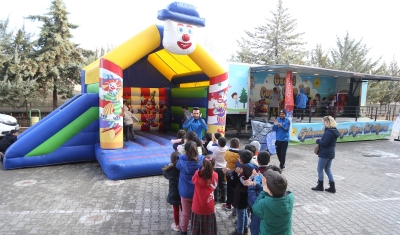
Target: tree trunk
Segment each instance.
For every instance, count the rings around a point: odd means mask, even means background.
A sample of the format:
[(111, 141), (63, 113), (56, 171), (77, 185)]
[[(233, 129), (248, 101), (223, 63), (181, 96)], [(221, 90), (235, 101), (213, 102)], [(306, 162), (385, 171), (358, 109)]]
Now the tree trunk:
[[(58, 101), (57, 88), (56, 84), (54, 84), (53, 91), (53, 110), (54, 110), (59, 106), (57, 105)], [(56, 83), (56, 81), (53, 82)]]

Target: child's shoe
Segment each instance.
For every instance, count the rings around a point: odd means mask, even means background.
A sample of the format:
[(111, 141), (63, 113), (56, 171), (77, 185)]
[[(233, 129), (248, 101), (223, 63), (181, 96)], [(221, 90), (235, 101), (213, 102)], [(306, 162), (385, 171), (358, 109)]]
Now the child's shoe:
[(244, 230), (243, 235), (248, 235), (248, 227), (245, 227)]
[(236, 210), (232, 210), (232, 216), (236, 216)]
[(177, 225), (174, 223), (172, 223), (171, 226), (172, 229), (178, 232), (180, 231), (180, 229), (179, 225)]
[(222, 203), (222, 208), (225, 210), (231, 210), (232, 208), (231, 204), (228, 204), (224, 203), (223, 205)]
[(236, 230), (231, 233), (229, 234), (232, 235), (243, 235), (243, 233), (236, 232), (238, 231)]

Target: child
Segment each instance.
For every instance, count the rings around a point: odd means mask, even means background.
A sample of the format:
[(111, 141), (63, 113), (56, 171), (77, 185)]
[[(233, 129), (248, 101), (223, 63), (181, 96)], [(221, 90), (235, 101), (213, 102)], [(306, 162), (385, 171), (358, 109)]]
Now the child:
[(265, 151), (261, 151), (257, 157), (257, 161), (258, 171), (253, 170), (252, 175), (250, 178), (251, 180), (255, 179), (261, 186), (261, 178), (263, 177), (257, 177), (257, 175), (262, 174), (266, 171), (269, 166), (268, 164), (270, 163), (270, 156), (269, 152)]
[(188, 222), (191, 214), (192, 202), (194, 191), (194, 185), (192, 181), (192, 178), (195, 172), (201, 167), (204, 156), (198, 154), (197, 148), (197, 144), (192, 141), (187, 141), (184, 146), (185, 150), (185, 154), (179, 157), (176, 167), (180, 171), (178, 187), (181, 198), (182, 214), (180, 226), (182, 235), (187, 235), (188, 226)]
[(235, 184), (235, 189), (233, 205), (235, 207), (238, 220), (237, 219), (236, 231), (232, 235), (239, 235), (244, 233), (247, 234), (248, 232), (248, 216), (247, 211), (248, 205), (247, 201), (248, 193), (248, 188), (244, 185), (244, 181), (248, 179), (251, 176), (253, 168), (254, 170), (257, 167), (250, 163), (253, 156), (252, 152), (248, 150), (242, 150), (239, 155), (239, 160), (240, 164), (236, 167), (235, 171), (228, 171), (226, 175), (231, 175)]
[[(229, 150), (225, 152), (225, 154), (224, 158), (226, 161), (226, 167), (227, 168), (223, 169), (226, 173), (227, 170), (234, 170), (235, 168), (235, 164), (239, 161), (240, 143), (239, 139), (237, 138), (232, 138), (230, 141), (230, 146)], [(233, 189), (234, 187), (232, 183), (231, 177), (226, 177), (227, 183), (227, 196), (226, 203), (222, 204), (222, 208), (228, 210), (232, 208), (231, 206), (233, 202), (234, 193)]]
[(163, 111), (162, 115), (163, 121), (163, 131), (166, 135), (170, 129), (171, 122), (174, 118), (172, 113), (168, 108), (168, 106), (164, 104), (162, 107)]
[(179, 222), (179, 211), (181, 203), (181, 201), (178, 188), (179, 177), (180, 173), (178, 169), (176, 168), (176, 164), (178, 160), (179, 153), (176, 151), (171, 154), (170, 158), (171, 162), (170, 164), (163, 167), (162, 169), (164, 177), (168, 180), (169, 180), (169, 192), (167, 198), (167, 202), (173, 206), (174, 219), (174, 223), (171, 224), (171, 228), (176, 231), (180, 231)]
[[(249, 206), (253, 206), (258, 197), (262, 190), (262, 176), (261, 169), (259, 173), (258, 173), (253, 170), (253, 175), (251, 176), (255, 178), (254, 179), (253, 181), (250, 179), (245, 182), (246, 186), (248, 186), (248, 202)], [(261, 220), (258, 216), (253, 213), (252, 212), (251, 217), (250, 229), (252, 235), (258, 235), (260, 230), (260, 224)], [(282, 170), (278, 167), (274, 165), (269, 165), (265, 168), (263, 173), (267, 170), (271, 170), (276, 171), (282, 174)]]
[[(227, 141), (225, 137), (221, 137), (217, 140), (214, 133), (212, 137), (212, 141), (208, 143), (207, 148), (207, 149), (213, 153), (214, 154), (212, 154), (216, 162), (215, 166), (215, 170), (218, 175), (218, 187), (215, 189), (214, 194), (215, 201), (225, 203), (226, 197), (226, 191), (227, 189), (226, 184), (225, 175), (222, 169), (226, 167), (226, 161), (224, 157), (227, 150), (226, 143)], [(218, 144), (215, 147), (214, 144)]]
[(180, 154), (183, 155), (185, 150), (185, 143), (188, 141), (193, 141), (197, 144), (198, 148), (198, 151), (199, 155), (203, 155), (205, 152), (202, 141), (198, 138), (196, 133), (193, 131), (188, 131), (185, 136), (184, 143), (180, 145), (178, 145), (177, 149)]
[(207, 150), (207, 154), (211, 154), (212, 156), (212, 152), (208, 151), (207, 148), (208, 143), (212, 141), (212, 133), (208, 133), (208, 131), (205, 135), (205, 141), (203, 145), (203, 147)]
[(222, 134), (218, 132), (214, 133), (214, 135), (216, 140), (218, 140), (221, 136), (222, 138)]
[(12, 130), (4, 136), (0, 141), (0, 162), (3, 163), (3, 161), (4, 155), (6, 151), (13, 143), (17, 141), (17, 137), (19, 134), (18, 130)]
[(184, 143), (185, 136), (186, 134), (185, 130), (182, 129), (177, 132), (177, 137), (176, 139), (172, 139), (171, 142), (173, 144), (173, 148), (176, 152), (177, 150), (178, 145), (180, 145)]
[[(256, 155), (255, 157), (254, 155), (257, 154), (258, 154), (255, 145), (250, 144), (246, 144), (244, 149), (251, 151), (253, 154), (253, 156), (252, 160), (249, 162), (256, 166), (258, 166), (257, 159)], [(237, 164), (239, 164), (238, 162)]]
[[(123, 127), (124, 141), (130, 141), (128, 140), (136, 141), (133, 129), (133, 119), (134, 119), (138, 122), (140, 121), (132, 114), (127, 105), (127, 101), (125, 99), (123, 102), (124, 115), (123, 118)], [(133, 136), (131, 137), (133, 138), (129, 138), (129, 135)]]
[(249, 144), (252, 145), (255, 147), (255, 152), (251, 162), (256, 165), (258, 166), (257, 158), (258, 154), (260, 151), (261, 146), (259, 142), (257, 141), (253, 141)]
[(294, 201), (294, 195), (289, 191), (287, 191), (287, 179), (276, 171), (268, 170), (263, 174), (262, 185), (263, 190), (258, 197), (252, 208), (254, 214), (261, 218), (260, 230), (260, 234), (292, 234), (292, 217)]
[(217, 233), (217, 225), (216, 218), (214, 210), (214, 197), (213, 193), (218, 184), (218, 174), (212, 170), (214, 169), (215, 161), (211, 155), (207, 155), (203, 161), (201, 170), (197, 170), (192, 178), (192, 181), (195, 186), (194, 194), (193, 198), (191, 220), (191, 229), (192, 235), (201, 235), (205, 234), (216, 235)]

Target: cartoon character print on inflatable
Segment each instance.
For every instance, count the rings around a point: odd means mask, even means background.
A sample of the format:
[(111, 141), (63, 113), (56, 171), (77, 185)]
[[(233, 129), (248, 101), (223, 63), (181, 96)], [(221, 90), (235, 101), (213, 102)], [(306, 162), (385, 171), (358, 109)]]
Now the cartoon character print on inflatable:
[(156, 105), (155, 99), (156, 91), (154, 91), (150, 93), (149, 97), (145, 98), (143, 96), (141, 103), (141, 107), (137, 108), (137, 112), (143, 115), (146, 121), (144, 123), (143, 121), (143, 126), (147, 128), (147, 127), (151, 126), (152, 127), (156, 127), (159, 125), (156, 121), (157, 113), (159, 113), (159, 107), (160, 106)]
[(227, 99), (227, 89), (224, 89), (224, 90), (212, 93), (212, 95), (209, 95), (209, 101), (212, 105), (213, 109), (212, 110), (212, 114), (209, 115), (209, 118), (214, 116), (212, 124), (213, 123), (214, 124), (225, 125), (226, 119)]
[(199, 17), (199, 15), (195, 7), (189, 4), (180, 2), (174, 2), (169, 4), (166, 9), (160, 10), (157, 19), (165, 21), (164, 25), (163, 46), (166, 50), (170, 52), (175, 54), (186, 55), (192, 53), (196, 48), (196, 41), (195, 32), (197, 27), (205, 27), (205, 20)]
[(122, 100), (122, 82), (120, 78), (113, 78), (113, 76), (109, 74), (104, 74), (101, 80), (100, 89), (100, 103), (102, 107), (100, 110), (100, 114), (102, 121), (106, 123), (106, 127), (103, 130), (103, 132), (108, 132), (110, 139), (114, 139), (120, 132), (122, 128), (122, 121), (121, 117), (123, 116), (121, 100)]

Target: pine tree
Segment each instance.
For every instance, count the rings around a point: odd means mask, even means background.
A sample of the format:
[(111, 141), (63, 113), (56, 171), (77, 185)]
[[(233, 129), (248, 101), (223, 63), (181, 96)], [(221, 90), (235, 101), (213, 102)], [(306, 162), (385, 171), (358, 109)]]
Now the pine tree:
[(239, 102), (242, 103), (243, 103), (243, 108), (245, 108), (245, 104), (246, 104), (248, 99), (248, 95), (246, 91), (246, 89), (242, 88), (241, 93), (239, 97)]
[(25, 27), (23, 27), (16, 32), (8, 30), (8, 19), (4, 21), (0, 21), (0, 46), (1, 50), (0, 63), (0, 99), (3, 104), (7, 104), (14, 108), (26, 107), (28, 110), (28, 103), (31, 101), (40, 99), (41, 95), (37, 90), (37, 84), (34, 78), (35, 73), (37, 70), (37, 64), (31, 57), (31, 53), (34, 45), (31, 40), (32, 35), (26, 32)]
[(351, 38), (348, 31), (342, 40), (337, 36), (337, 49), (332, 49), (331, 52), (332, 66), (330, 68), (345, 71), (349, 71), (363, 73), (370, 73), (377, 74), (381, 72), (383, 67), (379, 66), (380, 58), (373, 62), (371, 58), (368, 58), (369, 49), (366, 45), (362, 43), (362, 39), (356, 42), (356, 40)]
[(37, 80), (40, 85), (40, 87), (49, 92), (52, 92), (53, 98), (53, 108), (57, 108), (58, 95), (62, 95), (62, 98), (70, 98), (73, 94), (73, 89), (75, 85), (80, 83), (80, 68), (83, 67), (83, 58), (76, 44), (75, 44), (70, 41), (73, 37), (70, 31), (71, 29), (75, 29), (79, 26), (69, 23), (68, 18), (68, 13), (62, 0), (52, 0), (49, 12), (44, 15), (31, 15), (27, 17), (29, 20), (42, 22), (41, 30), (37, 45), (38, 47), (35, 56), (39, 66), (37, 76)]
[[(374, 103), (378, 102), (382, 105), (383, 104), (388, 104), (388, 105), (392, 102), (400, 102), (400, 81), (370, 81), (368, 84), (368, 89), (367, 98), (370, 102), (374, 102)], [(384, 64), (383, 74), (389, 76), (393, 76), (400, 77), (400, 68), (396, 61), (394, 57), (388, 67)]]
[(246, 39), (242, 37), (241, 36), (241, 41), (237, 40), (239, 50), (236, 51), (236, 55), (231, 55), (230, 61), (233, 62), (238, 62), (242, 63), (255, 64), (257, 63), (255, 54), (253, 53), (251, 48), (250, 46), (250, 42)]
[(259, 64), (280, 64), (285, 63), (304, 64), (304, 59), (307, 55), (307, 51), (301, 47), (306, 43), (302, 41), (301, 36), (305, 33), (295, 33), (297, 25), (296, 20), (291, 18), (290, 14), (287, 13), (288, 8), (284, 8), (282, 0), (278, 0), (276, 12), (271, 12), (273, 17), (270, 19), (266, 18), (266, 23), (263, 25), (255, 28), (255, 32), (244, 31), (248, 37), (249, 44), (242, 44), (242, 51), (246, 51), (244, 46), (250, 47), (254, 56), (253, 62), (254, 61)]
[(322, 46), (319, 44), (317, 44), (316, 48), (311, 51), (311, 59), (309, 63), (310, 66), (324, 68), (330, 68), (332, 63), (329, 57), (329, 52), (327, 52), (323, 51)]

